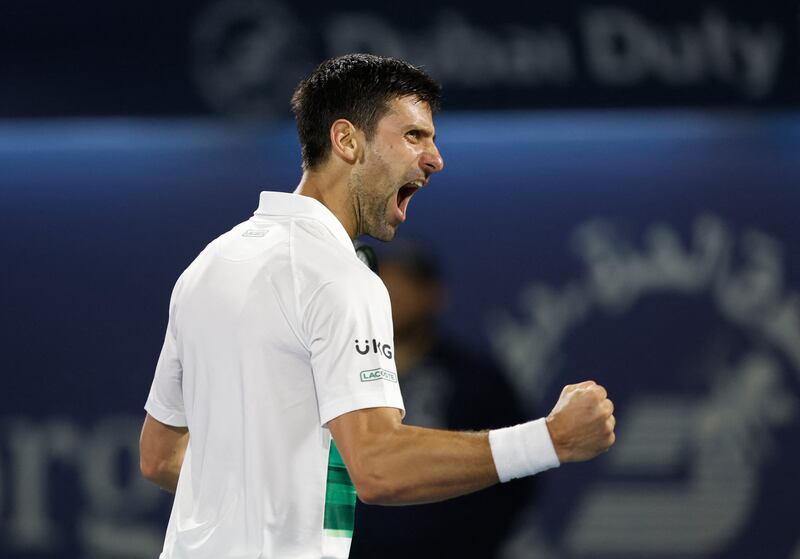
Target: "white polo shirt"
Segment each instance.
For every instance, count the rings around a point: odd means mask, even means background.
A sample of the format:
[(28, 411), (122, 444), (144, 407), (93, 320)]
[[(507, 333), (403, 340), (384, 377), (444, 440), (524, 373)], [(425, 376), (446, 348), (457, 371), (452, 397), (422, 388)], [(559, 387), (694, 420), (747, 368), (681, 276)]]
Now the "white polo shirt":
[(179, 278), (172, 294), (167, 332), (145, 409), (158, 421), (172, 426), (188, 426), (190, 438), (160, 559), (295, 559), (346, 558), (349, 554), (356, 494), (325, 423), (352, 410), (374, 407), (403, 408), (393, 356), (393, 333), (389, 296), (381, 280), (360, 261), (343, 226), (327, 208), (312, 198), (293, 194), (262, 192), (259, 207), (253, 217), (211, 242)]

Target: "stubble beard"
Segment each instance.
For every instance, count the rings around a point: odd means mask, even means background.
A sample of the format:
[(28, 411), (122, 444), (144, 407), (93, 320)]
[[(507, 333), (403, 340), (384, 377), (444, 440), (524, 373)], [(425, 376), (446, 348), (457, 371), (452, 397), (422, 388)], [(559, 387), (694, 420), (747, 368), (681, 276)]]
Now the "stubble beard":
[(370, 190), (360, 175), (356, 175), (351, 178), (350, 188), (356, 212), (357, 230), (357, 235), (365, 234), (380, 241), (390, 241), (395, 237), (396, 229), (387, 222), (387, 209), (395, 193), (381, 193)]

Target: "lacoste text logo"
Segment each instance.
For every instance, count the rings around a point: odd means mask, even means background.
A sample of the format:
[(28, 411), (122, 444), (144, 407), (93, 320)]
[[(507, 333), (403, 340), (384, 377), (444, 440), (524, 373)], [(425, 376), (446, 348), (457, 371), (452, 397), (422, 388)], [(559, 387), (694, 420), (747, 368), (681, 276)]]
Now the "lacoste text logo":
[(378, 380), (386, 380), (397, 383), (397, 375), (393, 372), (383, 369), (373, 369), (371, 370), (365, 370), (360, 373), (361, 382), (368, 382)]

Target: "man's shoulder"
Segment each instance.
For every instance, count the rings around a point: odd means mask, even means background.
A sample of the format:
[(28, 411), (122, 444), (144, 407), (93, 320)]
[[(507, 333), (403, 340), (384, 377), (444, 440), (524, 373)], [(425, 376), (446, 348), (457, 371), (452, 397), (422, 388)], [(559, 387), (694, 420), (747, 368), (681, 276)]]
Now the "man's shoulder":
[(301, 279), (313, 285), (334, 284), (349, 289), (375, 290), (386, 290), (378, 276), (370, 270), (366, 264), (359, 259), (352, 246), (346, 246), (329, 232), (324, 224), (311, 220), (298, 220), (292, 240), (292, 252), (293, 264)]

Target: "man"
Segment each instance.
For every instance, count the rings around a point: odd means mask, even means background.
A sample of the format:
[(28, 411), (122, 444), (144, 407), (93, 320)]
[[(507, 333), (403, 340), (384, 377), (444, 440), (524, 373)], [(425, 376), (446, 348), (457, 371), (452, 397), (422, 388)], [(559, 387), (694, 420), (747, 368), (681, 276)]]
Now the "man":
[(590, 381), (567, 387), (548, 418), (489, 432), (450, 432), (402, 425), (403, 406), (393, 360), (391, 310), (385, 286), (357, 257), (351, 241), (362, 234), (389, 241), (407, 214), (410, 199), (444, 164), (436, 146), (432, 114), (439, 106), (439, 86), (424, 73), (403, 61), (366, 55), (348, 55), (324, 62), (294, 91), (293, 104), (302, 151), (304, 174), (294, 194), (263, 193), (254, 216), (209, 244), (178, 280), (172, 295), (166, 336), (146, 406), (147, 414), (141, 436), (141, 470), (147, 478), (176, 493), (161, 559), (279, 558), (346, 558), (349, 552), (356, 494), (366, 503), (404, 504), (440, 501), (571, 461), (590, 459), (613, 444), (613, 407), (603, 388)]
[[(406, 411), (404, 422), (416, 426), (455, 430), (475, 430), (516, 424), (526, 419), (520, 402), (496, 364), (473, 348), (450, 335), (439, 323), (447, 298), (447, 278), (442, 275), (436, 256), (422, 243), (403, 238), (379, 248), (380, 276), (390, 296), (394, 337), (394, 356)], [(417, 506), (391, 507), (357, 504), (351, 559), (389, 559), (453, 557), (478, 557), (485, 559), (496, 557), (523, 507), (531, 502), (534, 477), (528, 477), (511, 484), (502, 484), (456, 499)], [(479, 530), (464, 531), (464, 526), (480, 526)]]

